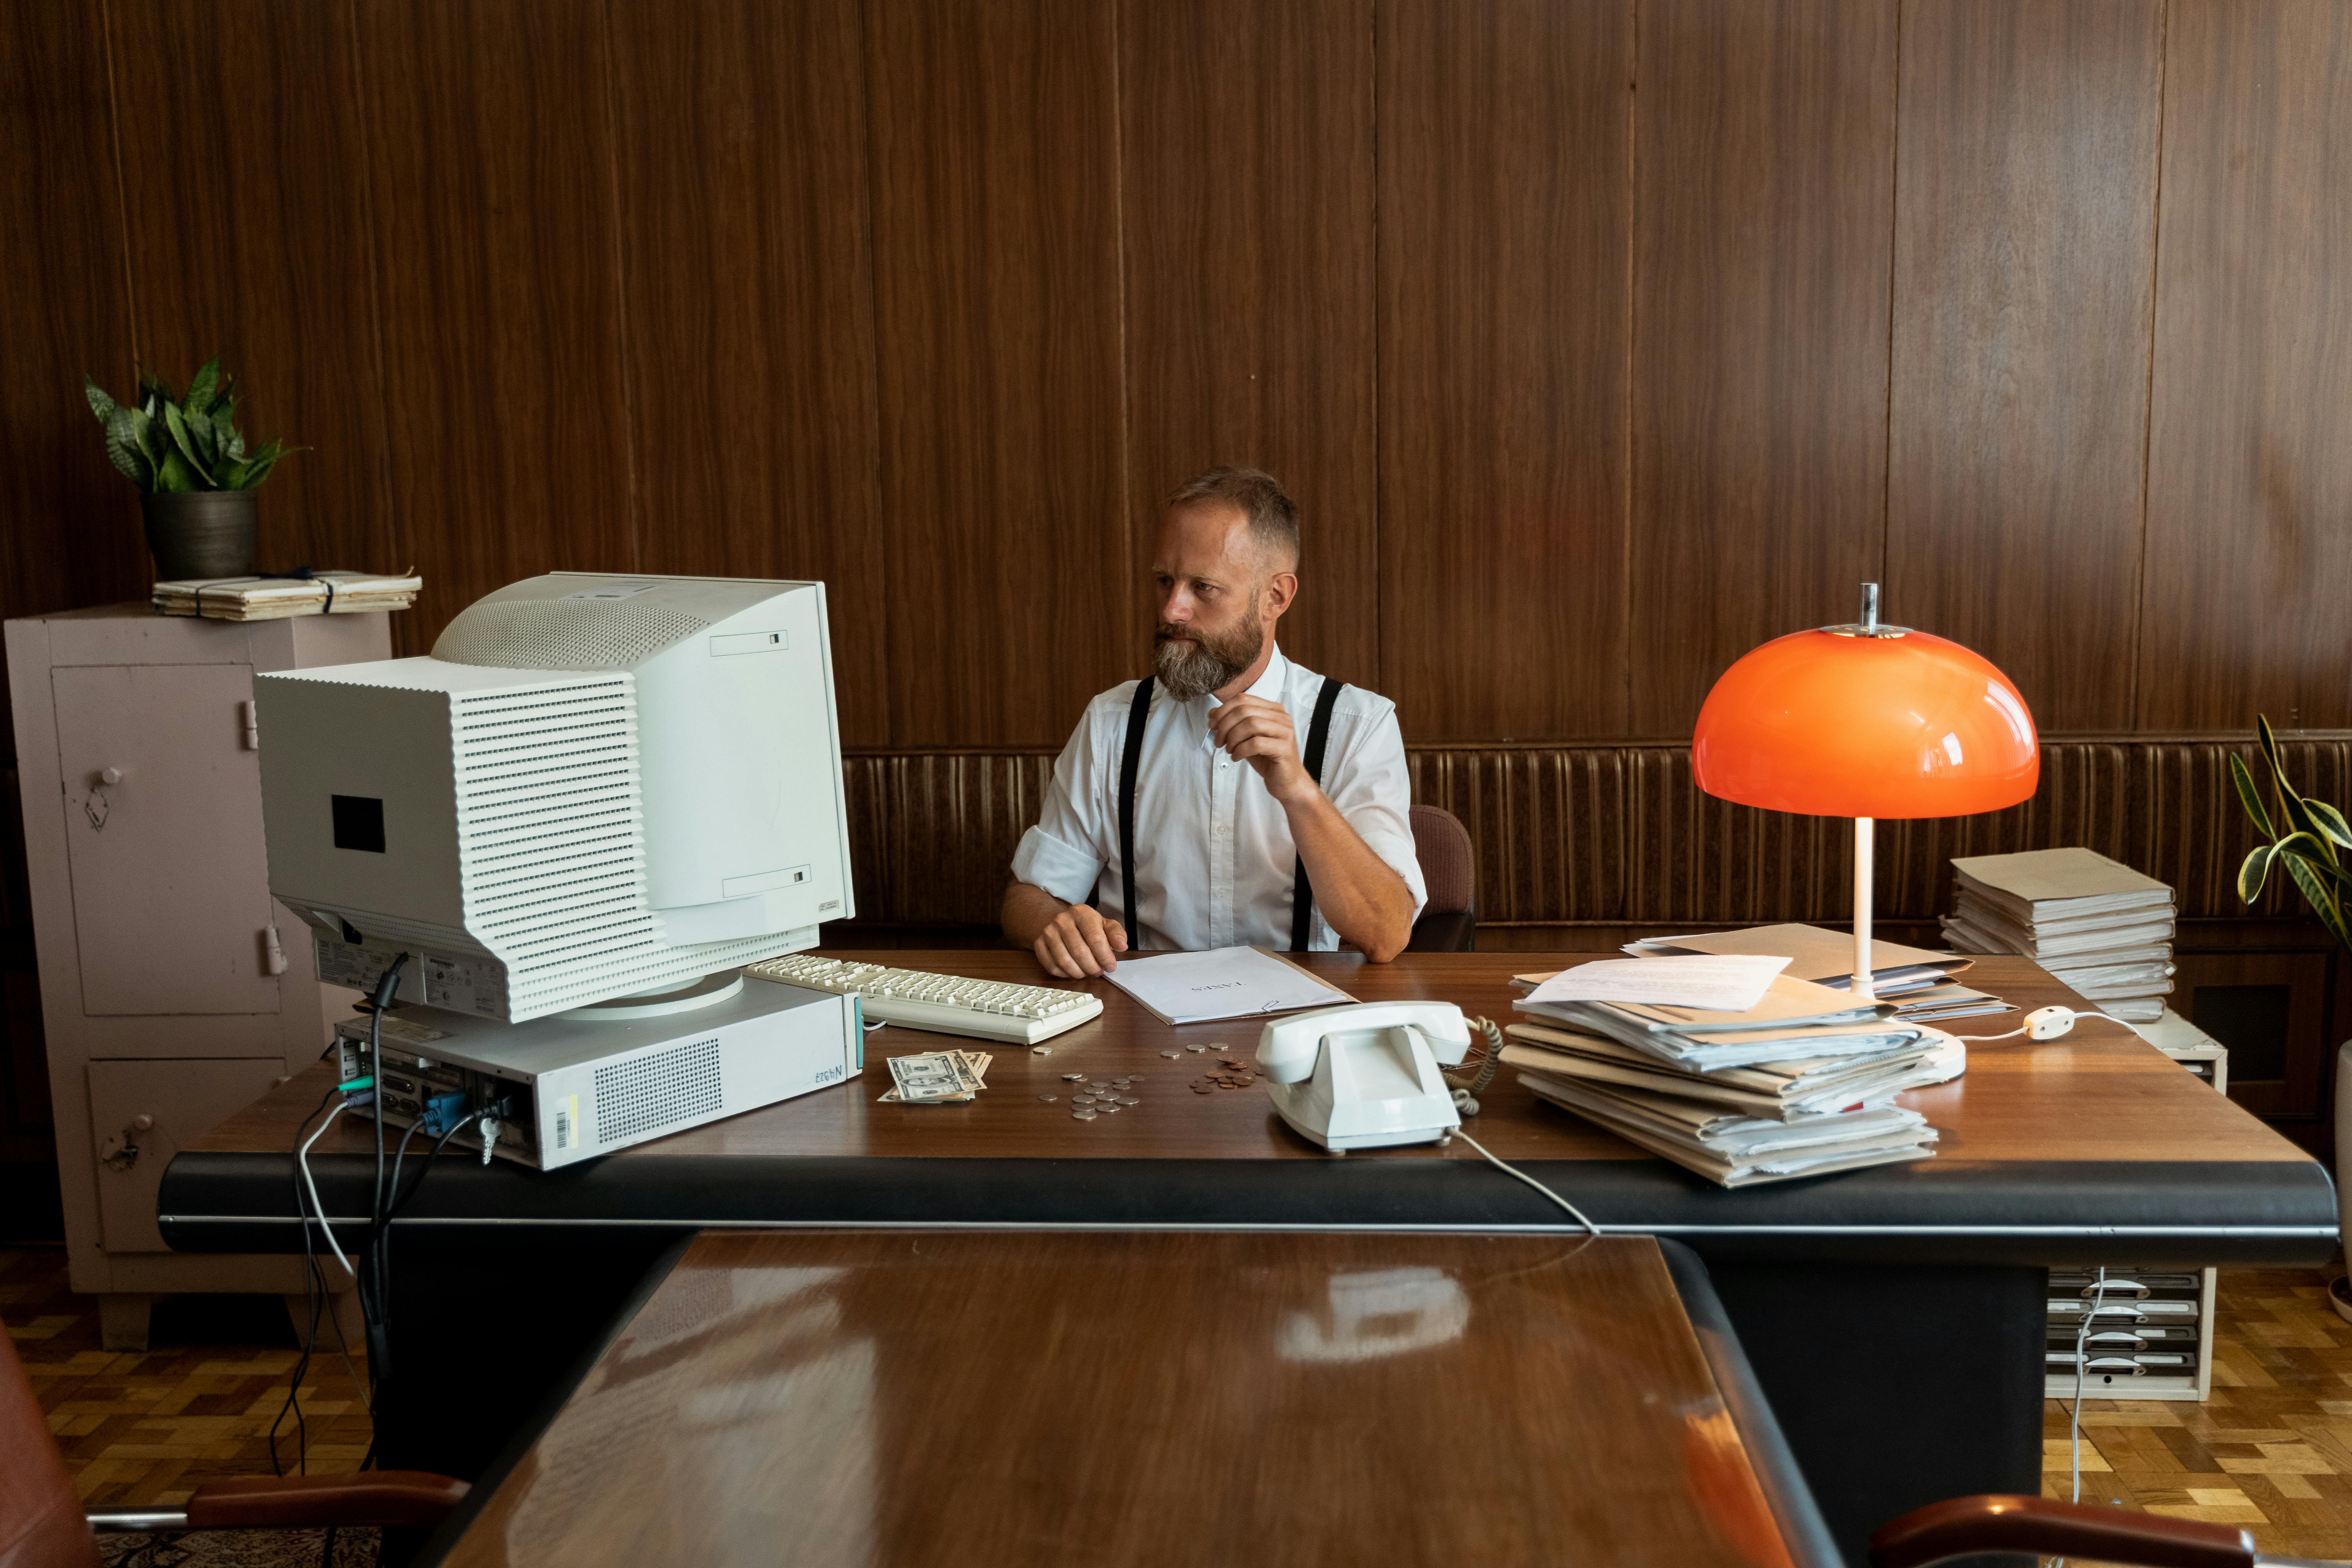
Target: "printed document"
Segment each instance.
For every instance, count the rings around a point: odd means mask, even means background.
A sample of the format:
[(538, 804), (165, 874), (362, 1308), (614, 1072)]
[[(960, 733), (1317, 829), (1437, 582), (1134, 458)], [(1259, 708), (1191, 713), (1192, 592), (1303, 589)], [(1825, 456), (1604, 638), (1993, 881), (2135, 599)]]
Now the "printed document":
[(1347, 1004), (1355, 999), (1300, 967), (1258, 948), (1241, 946), (1204, 952), (1160, 954), (1123, 959), (1106, 977), (1166, 1023), (1181, 1025)]
[(1526, 1000), (1531, 1003), (1592, 1002), (1678, 1006), (1742, 1014), (1756, 1006), (1790, 960), (1784, 956), (1737, 954), (1694, 955), (1597, 961), (1564, 970), (1542, 982)]

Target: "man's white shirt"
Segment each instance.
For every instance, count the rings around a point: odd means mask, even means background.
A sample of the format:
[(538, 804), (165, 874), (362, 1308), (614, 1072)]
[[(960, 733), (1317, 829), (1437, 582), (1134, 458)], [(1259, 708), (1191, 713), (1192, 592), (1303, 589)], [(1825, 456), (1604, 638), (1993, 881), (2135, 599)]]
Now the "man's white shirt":
[[(1013, 876), (1071, 903), (1087, 902), (1127, 927), (1131, 949), (1198, 951), (1238, 945), (1290, 947), (1297, 853), (1286, 814), (1248, 761), (1235, 761), (1213, 742), (1209, 724), (1214, 696), (1179, 704), (1155, 684), (1139, 766), (1135, 821), (1138, 919), (1122, 908), (1118, 820), (1119, 771), (1136, 682), (1130, 681), (1094, 698), (1058, 760), (1038, 823), (1024, 837), (1013, 863)], [(1410, 784), (1400, 728), (1391, 700), (1350, 685), (1333, 707), (1323, 770), (1322, 791), (1370, 848), (1402, 878), (1412, 897), (1415, 919), (1427, 899), (1410, 827)], [(1280, 702), (1293, 720), (1302, 759), (1323, 678), (1287, 660), (1277, 647), (1265, 671), (1245, 694)], [(1339, 943), (1318, 900), (1309, 948), (1328, 952)]]

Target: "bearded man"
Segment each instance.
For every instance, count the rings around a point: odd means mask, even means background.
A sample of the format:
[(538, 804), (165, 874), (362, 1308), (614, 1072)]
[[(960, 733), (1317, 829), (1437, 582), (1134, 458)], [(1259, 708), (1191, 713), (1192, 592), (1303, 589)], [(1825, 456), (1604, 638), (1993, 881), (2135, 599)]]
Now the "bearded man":
[(1307, 670), (1285, 658), (1273, 634), (1298, 592), (1299, 532), (1295, 507), (1272, 477), (1251, 468), (1218, 468), (1185, 484), (1170, 499), (1152, 567), (1159, 602), (1154, 674), (1094, 698), (1057, 762), (1039, 822), (1019, 845), (1001, 918), (1007, 937), (1030, 947), (1049, 974), (1075, 979), (1107, 973), (1129, 949), (1196, 951), (1239, 945), (1329, 951), (1345, 942), (1381, 963), (1403, 950), (1426, 895), (1411, 834), (1406, 761), (1392, 702)]

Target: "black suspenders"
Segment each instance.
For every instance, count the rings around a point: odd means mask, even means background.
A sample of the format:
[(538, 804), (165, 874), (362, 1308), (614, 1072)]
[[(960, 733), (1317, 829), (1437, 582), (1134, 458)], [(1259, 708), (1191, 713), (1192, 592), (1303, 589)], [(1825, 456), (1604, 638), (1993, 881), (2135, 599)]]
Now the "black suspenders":
[(1129, 715), (1119, 781), (1118, 830), (1123, 881), (1122, 918), (1129, 930), (1129, 952), (1143, 951), (1141, 922), (1138, 915), (1134, 847), (1134, 820), (1139, 763), (1155, 679), (1147, 675), (1139, 683)]
[[(1312, 718), (1307, 749), (1303, 758), (1304, 766), (1319, 788), (1321, 784), (1331, 714), (1344, 683), (1327, 677), (1319, 692)], [(1295, 877), (1292, 952), (1309, 951), (1313, 911), (1313, 891), (1303, 856), (1297, 859)]]
[[(1139, 682), (1129, 713), (1118, 786), (1118, 829), (1123, 892), (1122, 913), (1129, 931), (1130, 951), (1141, 951), (1135, 878), (1134, 820), (1139, 763), (1154, 682), (1149, 676)], [(1327, 677), (1320, 689), (1312, 717), (1302, 763), (1319, 788), (1322, 782), (1332, 711), (1346, 683)], [(1292, 951), (1307, 951), (1311, 936), (1314, 895), (1303, 857), (1298, 859), (1295, 874)]]

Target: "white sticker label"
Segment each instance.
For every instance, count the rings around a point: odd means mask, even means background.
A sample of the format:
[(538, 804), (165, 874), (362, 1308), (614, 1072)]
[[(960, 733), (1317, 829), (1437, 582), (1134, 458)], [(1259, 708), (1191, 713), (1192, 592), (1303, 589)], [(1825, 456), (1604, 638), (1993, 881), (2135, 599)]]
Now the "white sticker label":
[(657, 584), (617, 584), (574, 592), (562, 596), (568, 601), (611, 601), (625, 600), (652, 590)]
[(426, 1004), (457, 1011), (495, 1015), (505, 1010), (507, 1000), (503, 967), (491, 961), (463, 961), (427, 955), (425, 966)]
[(554, 1105), (554, 1142), (558, 1151), (577, 1147), (579, 1136), (579, 1097), (575, 1094), (557, 1100)]
[(316, 973), (320, 982), (363, 991), (372, 991), (382, 974), (388, 959), (356, 946), (313, 934)]

